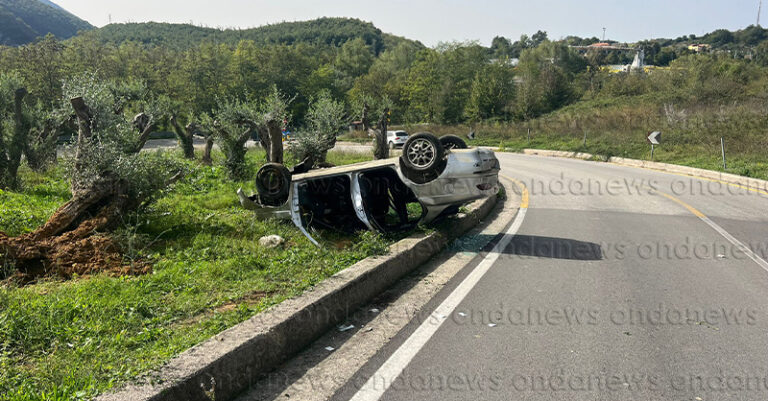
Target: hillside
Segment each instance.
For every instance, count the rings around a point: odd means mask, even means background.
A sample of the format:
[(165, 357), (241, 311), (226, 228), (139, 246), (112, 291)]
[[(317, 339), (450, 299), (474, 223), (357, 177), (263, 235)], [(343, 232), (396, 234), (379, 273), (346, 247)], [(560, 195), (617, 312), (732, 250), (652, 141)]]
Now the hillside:
[(38, 37), (51, 33), (60, 38), (64, 39), (74, 36), (81, 30), (92, 29), (91, 25), (50, 2), (37, 0), (0, 0), (0, 45), (7, 45), (16, 46), (32, 42)]
[(297, 22), (286, 22), (247, 29), (228, 29), (224, 30), (197, 26), (188, 24), (177, 24), (150, 22), (140, 23), (109, 24), (95, 32), (104, 43), (121, 43), (127, 41), (134, 41), (150, 45), (159, 45), (179, 49), (186, 49), (197, 45), (202, 41), (214, 41), (218, 43), (234, 44), (244, 39), (266, 44), (284, 44), (291, 45), (297, 43), (320, 44), (339, 46), (351, 39), (362, 38), (377, 54), (404, 41), (418, 43), (407, 39), (384, 33), (372, 24), (357, 19), (341, 18), (321, 18), (316, 20)]

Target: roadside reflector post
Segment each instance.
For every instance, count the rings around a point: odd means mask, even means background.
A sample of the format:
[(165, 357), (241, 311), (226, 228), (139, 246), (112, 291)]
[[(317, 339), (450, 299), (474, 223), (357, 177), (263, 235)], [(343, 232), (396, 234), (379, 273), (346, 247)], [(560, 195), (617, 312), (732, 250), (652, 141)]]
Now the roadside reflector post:
[(725, 138), (721, 137), (721, 149), (723, 165), (723, 170), (727, 170), (726, 156), (725, 152), (724, 143), (724, 139)]
[(654, 157), (655, 145), (659, 145), (661, 142), (662, 133), (659, 131), (653, 131), (655, 132), (651, 132), (646, 138), (647, 140), (651, 145), (651, 161), (653, 161)]

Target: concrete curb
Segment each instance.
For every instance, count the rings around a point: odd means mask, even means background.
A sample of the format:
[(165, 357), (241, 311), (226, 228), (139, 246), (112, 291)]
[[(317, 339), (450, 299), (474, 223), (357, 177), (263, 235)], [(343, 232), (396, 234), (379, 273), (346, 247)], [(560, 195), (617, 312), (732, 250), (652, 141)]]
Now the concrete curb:
[[(664, 163), (616, 157), (611, 157), (604, 160), (610, 163), (627, 166), (637, 167), (709, 179), (742, 186), (747, 188), (764, 192), (768, 195), (768, 181), (746, 177), (733, 174), (703, 169)], [(549, 157), (573, 158), (587, 160), (596, 158), (594, 154), (562, 151), (531, 149), (524, 149), (522, 153), (529, 155), (535, 155)]]
[(436, 254), (453, 240), (471, 229), (490, 213), (496, 204), (498, 195), (471, 203), (469, 212), (451, 219), (434, 233), (406, 238), (393, 245), (388, 255), (368, 258), (332, 276), (301, 296), (284, 302), (191, 348), (172, 360), (148, 379), (148, 384), (127, 386), (119, 391), (102, 395), (96, 399), (101, 401), (124, 400), (161, 400), (218, 401), (232, 399), (248, 388), (262, 375), (269, 372), (327, 331), (340, 323), (357, 308), (367, 302)]

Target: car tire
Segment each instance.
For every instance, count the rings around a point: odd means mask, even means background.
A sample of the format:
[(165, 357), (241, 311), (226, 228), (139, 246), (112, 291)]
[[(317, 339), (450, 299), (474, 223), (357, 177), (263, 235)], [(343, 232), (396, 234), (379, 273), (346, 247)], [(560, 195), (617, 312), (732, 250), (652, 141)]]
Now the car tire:
[(468, 147), (465, 141), (461, 138), (457, 136), (453, 135), (446, 135), (439, 138), (441, 143), (445, 149), (467, 149)]
[(444, 148), (439, 139), (431, 133), (419, 133), (409, 137), (405, 144), (400, 159), (401, 169), (406, 178), (418, 184), (424, 184), (434, 180), (444, 171), (446, 165)]
[(290, 189), (291, 175), (289, 171), (284, 165), (277, 163), (267, 163), (258, 170), (256, 178), (256, 186), (262, 204), (270, 206), (279, 206), (287, 201)]
[(394, 150), (396, 146), (395, 147), (395, 143), (390, 141), (388, 146), (390, 150)]

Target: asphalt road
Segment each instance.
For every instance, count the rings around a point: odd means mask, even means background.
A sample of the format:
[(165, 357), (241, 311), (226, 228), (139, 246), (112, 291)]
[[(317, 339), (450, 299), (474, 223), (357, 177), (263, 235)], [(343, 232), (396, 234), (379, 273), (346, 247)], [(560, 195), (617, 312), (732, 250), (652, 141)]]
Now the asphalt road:
[(529, 193), (529, 207), (521, 211), (494, 251), (478, 257), (470, 273), (461, 277), (429, 306), (434, 319), (414, 322), (335, 394), (334, 399), (375, 400), (724, 400), (768, 400), (768, 228), (768, 192), (761, 193), (718, 182), (602, 163), (499, 153), (503, 175), (523, 182)]

